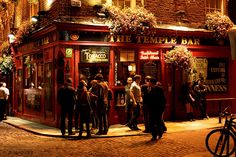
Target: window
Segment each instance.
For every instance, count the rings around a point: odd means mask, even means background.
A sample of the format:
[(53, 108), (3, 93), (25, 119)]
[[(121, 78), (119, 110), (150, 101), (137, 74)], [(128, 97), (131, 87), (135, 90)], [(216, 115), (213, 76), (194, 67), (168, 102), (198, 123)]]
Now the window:
[(131, 76), (132, 77), (136, 73), (135, 52), (134, 50), (128, 50), (122, 49), (116, 54), (117, 62), (117, 73), (115, 74), (117, 77), (116, 81), (116, 85), (125, 85), (126, 83), (126, 79)]
[(217, 11), (221, 12), (222, 13), (224, 14), (228, 13), (226, 11), (226, 0), (208, 0), (204, 1), (206, 2), (206, 13)]
[(122, 8), (127, 7), (135, 8), (137, 6), (144, 6), (145, 0), (110, 0), (105, 1), (109, 3), (112, 1), (113, 5), (117, 6)]

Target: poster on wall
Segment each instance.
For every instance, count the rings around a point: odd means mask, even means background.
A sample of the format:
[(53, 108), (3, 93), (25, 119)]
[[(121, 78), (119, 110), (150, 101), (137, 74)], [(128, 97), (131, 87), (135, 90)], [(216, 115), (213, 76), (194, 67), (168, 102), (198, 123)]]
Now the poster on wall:
[(228, 59), (226, 58), (207, 58), (208, 65), (207, 66), (207, 75), (206, 79), (205, 84), (207, 87), (207, 91), (210, 93), (224, 93), (228, 92), (228, 65), (229, 67), (228, 63)]

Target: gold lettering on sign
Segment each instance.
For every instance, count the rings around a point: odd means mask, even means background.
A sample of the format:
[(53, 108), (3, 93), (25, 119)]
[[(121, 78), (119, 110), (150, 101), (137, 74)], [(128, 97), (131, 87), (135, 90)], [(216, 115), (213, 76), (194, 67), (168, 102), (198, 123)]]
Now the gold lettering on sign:
[(183, 37), (182, 36), (181, 43), (181, 44), (186, 45), (187, 45), (188, 41), (187, 38)]
[(111, 35), (107, 37), (110, 42), (125, 42), (129, 43), (134, 42), (138, 43), (151, 44), (174, 44), (191, 45), (200, 45), (200, 39), (191, 37), (182, 37), (180, 41), (179, 42), (177, 37), (159, 36), (140, 36), (140, 35), (132, 37), (131, 35)]
[(177, 40), (176, 37), (171, 37), (171, 39), (170, 43), (173, 44), (177, 44)]

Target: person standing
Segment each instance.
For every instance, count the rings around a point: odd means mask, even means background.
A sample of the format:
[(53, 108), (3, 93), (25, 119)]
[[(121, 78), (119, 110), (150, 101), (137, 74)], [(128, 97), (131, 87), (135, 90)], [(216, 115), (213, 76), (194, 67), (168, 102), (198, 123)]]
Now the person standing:
[(87, 136), (86, 136), (87, 138), (91, 137), (90, 128), (90, 118), (92, 110), (91, 105), (91, 100), (89, 95), (89, 91), (88, 93), (85, 82), (83, 80), (79, 82), (79, 84), (78, 89), (76, 93), (77, 95), (77, 103), (76, 103), (79, 113), (80, 120), (79, 127), (80, 128), (79, 133), (79, 138), (82, 138), (83, 126), (84, 122), (86, 124), (86, 128)]
[(5, 102), (7, 95), (5, 92), (4, 87), (3, 89), (3, 84), (4, 83), (0, 82), (0, 121), (4, 120), (4, 115), (5, 111), (4, 113), (5, 109), (4, 111), (5, 107)]
[(186, 109), (187, 116), (190, 121), (191, 121), (195, 120), (193, 118), (193, 104), (195, 101), (195, 100), (192, 95), (192, 85), (191, 81), (186, 82), (182, 87), (181, 90), (181, 97), (182, 95), (181, 99), (183, 104), (185, 105)]
[(91, 82), (91, 86), (89, 90), (90, 94), (91, 102), (91, 106), (93, 111), (91, 116), (92, 120), (92, 130), (91, 130), (92, 132), (97, 129), (98, 129), (98, 123), (97, 108), (97, 98), (99, 86), (98, 85), (97, 80), (92, 80)]
[(64, 86), (63, 86), (58, 90), (58, 94), (57, 99), (58, 97), (58, 102), (61, 106), (61, 122), (60, 129), (63, 137), (65, 134), (65, 124), (66, 116), (68, 119), (68, 135), (73, 135), (76, 133), (72, 132), (72, 127), (73, 115), (74, 107), (76, 100), (75, 94), (75, 90), (72, 86), (72, 78), (67, 78), (67, 79)]
[(149, 119), (147, 101), (148, 90), (146, 89), (148, 89), (148, 85), (151, 78), (151, 76), (146, 76), (145, 79), (145, 84), (141, 86), (141, 90), (142, 94), (143, 104), (142, 108), (144, 121), (145, 130), (142, 132), (146, 133), (150, 133)]
[(108, 122), (107, 118), (108, 100), (108, 88), (107, 84), (103, 81), (103, 75), (99, 73), (95, 76), (95, 80), (97, 80), (98, 86), (97, 104), (97, 108), (98, 124), (99, 122), (98, 129), (98, 133), (97, 131), (96, 135), (106, 135), (108, 131)]
[(130, 89), (132, 81), (132, 79), (133, 78), (129, 77), (127, 79), (127, 84), (125, 86), (125, 103), (126, 119), (126, 123), (128, 123), (131, 118), (132, 114), (133, 101), (132, 100), (130, 96)]
[(199, 107), (202, 119), (207, 119), (209, 118), (206, 112), (207, 103), (206, 102), (206, 94), (207, 90), (205, 84), (204, 86), (204, 81), (205, 80), (201, 79), (199, 80), (198, 81), (198, 85), (195, 86), (194, 89), (195, 92), (197, 97), (197, 103)]
[(153, 141), (157, 140), (157, 135), (159, 140), (162, 136), (164, 131), (164, 126), (162, 118), (163, 113), (165, 109), (165, 106), (166, 102), (163, 90), (158, 86), (156, 86), (156, 80), (155, 78), (151, 78), (147, 85), (148, 85), (147, 90), (147, 97), (146, 95), (147, 101), (146, 100), (147, 106), (147, 113), (148, 111), (150, 129), (152, 136), (151, 141)]
[(139, 84), (140, 84), (141, 80), (141, 75), (135, 75), (134, 78), (134, 80), (132, 84), (131, 83), (130, 91), (130, 95), (133, 102), (133, 109), (132, 116), (130, 120), (126, 125), (127, 126), (132, 130), (141, 130), (137, 127), (138, 119), (138, 118), (140, 114), (140, 102), (142, 101), (141, 92), (141, 88)]
[(7, 118), (8, 104), (8, 100), (9, 94), (10, 96), (9, 90), (6, 86), (6, 84), (4, 81), (2, 87), (5, 92), (6, 96), (4, 103), (4, 107), (3, 112), (4, 112), (4, 116), (3, 120), (6, 120)]
[[(75, 131), (78, 132), (79, 128), (79, 116), (80, 112), (77, 104), (78, 102), (78, 97), (77, 96), (79, 88), (80, 89), (79, 85), (76, 91), (76, 101), (77, 99), (74, 112), (74, 123)], [(82, 83), (83, 83), (83, 89), (84, 87), (86, 91), (87, 89), (87, 84), (85, 80), (81, 80), (79, 84)]]

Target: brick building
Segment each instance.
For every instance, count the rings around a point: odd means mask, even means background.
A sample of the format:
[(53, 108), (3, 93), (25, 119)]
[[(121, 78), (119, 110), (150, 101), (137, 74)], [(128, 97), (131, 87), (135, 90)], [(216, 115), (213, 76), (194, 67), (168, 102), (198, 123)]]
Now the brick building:
[[(84, 79), (89, 83), (96, 73), (102, 73), (105, 80), (109, 82), (109, 86), (112, 90), (114, 98), (111, 103), (110, 123), (125, 123), (124, 88), (127, 77), (136, 74), (151, 75), (157, 78), (163, 85), (167, 99), (167, 106), (164, 119), (184, 119), (186, 116), (184, 107), (178, 100), (181, 85), (186, 81), (185, 72), (169, 65), (164, 62), (164, 55), (174, 47), (181, 46), (187, 47), (197, 59), (197, 71), (195, 78), (201, 73), (206, 80), (208, 88), (208, 98), (236, 98), (235, 82), (236, 76), (233, 72), (236, 67), (236, 62), (232, 59), (235, 53), (230, 46), (230, 41), (226, 38), (220, 42), (214, 36), (214, 32), (205, 29), (206, 13), (217, 11), (230, 16), (231, 20), (235, 22), (235, 2), (231, 0), (197, 0), (168, 0), (162, 1), (142, 0), (32, 0), (9, 0), (4, 11), (8, 17), (8, 21), (3, 22), (0, 31), (2, 41), (7, 40), (7, 33), (14, 33), (16, 37), (15, 42), (10, 45), (14, 54), (15, 69), (12, 75), (12, 102), (13, 106), (12, 112), (17, 116), (41, 122), (49, 125), (58, 126), (60, 109), (57, 102), (57, 91), (67, 77), (73, 77), (73, 86), (77, 87), (79, 80)], [(127, 30), (111, 34), (109, 17), (107, 12), (102, 9), (102, 3), (122, 7), (127, 7), (137, 11), (138, 6), (144, 7), (150, 13), (156, 17), (155, 26), (150, 26), (148, 22), (143, 22), (132, 30), (131, 26)], [(219, 107), (217, 102), (209, 100), (207, 110), (211, 117), (217, 115)], [(234, 99), (233, 101), (224, 101), (231, 104), (232, 110), (236, 111)], [(32, 17), (37, 18), (37, 23), (30, 22)], [(197, 110), (195, 116), (199, 115)], [(5, 16), (1, 15), (1, 20)], [(120, 23), (119, 27), (123, 29)]]

